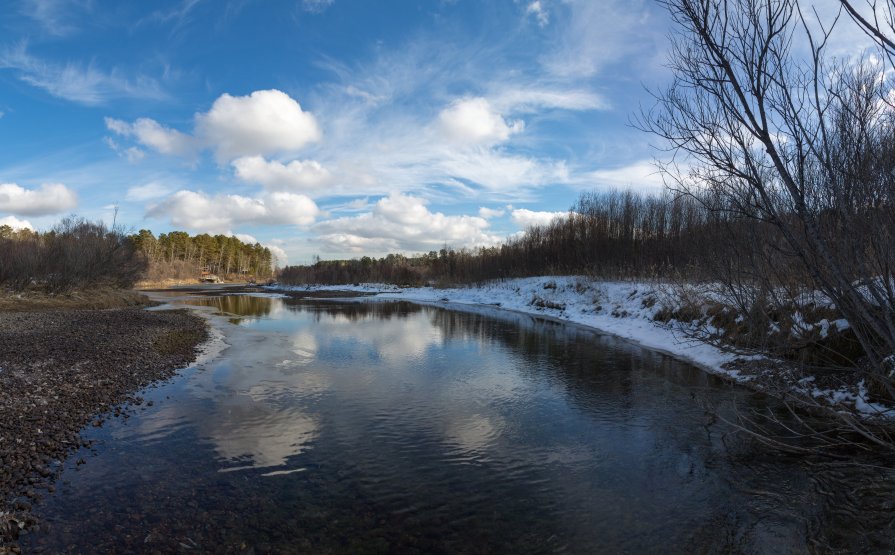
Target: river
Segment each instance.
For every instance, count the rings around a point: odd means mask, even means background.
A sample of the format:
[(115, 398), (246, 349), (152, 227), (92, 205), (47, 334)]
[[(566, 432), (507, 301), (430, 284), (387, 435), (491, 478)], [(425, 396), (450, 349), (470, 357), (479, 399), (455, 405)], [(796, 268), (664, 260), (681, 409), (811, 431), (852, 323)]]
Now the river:
[(763, 395), (724, 382), (686, 363), (586, 329), (499, 311), (461, 312), (403, 302), (375, 303), (242, 295), (195, 296), (158, 294), (173, 307), (189, 306), (210, 318), (222, 348), (174, 379), (143, 393), (144, 401), (129, 418), (114, 418), (84, 434), (96, 443), (71, 457), (53, 493), (34, 509), (43, 524), (22, 543), (28, 552), (347, 553), (729, 553), (878, 552), (892, 549), (895, 489), (887, 471), (780, 454), (739, 433), (727, 421), (774, 403)]

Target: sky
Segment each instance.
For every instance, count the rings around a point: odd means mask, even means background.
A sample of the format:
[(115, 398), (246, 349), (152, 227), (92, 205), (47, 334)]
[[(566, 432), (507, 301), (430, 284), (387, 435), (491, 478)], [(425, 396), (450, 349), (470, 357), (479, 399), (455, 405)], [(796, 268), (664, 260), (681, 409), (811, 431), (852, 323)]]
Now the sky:
[(308, 263), (315, 254), (327, 259), (491, 245), (569, 209), (581, 192), (606, 188), (661, 189), (661, 179), (652, 164), (652, 138), (631, 126), (632, 117), (653, 102), (649, 92), (671, 80), (664, 63), (669, 31), (667, 15), (658, 3), (638, 0), (391, 0), (382, 3), (365, 0), (164, 0), (126, 3), (103, 0), (24, 0), (0, 15), (0, 224), (46, 230), (69, 213), (137, 230), (225, 233), (270, 247), (281, 265)]

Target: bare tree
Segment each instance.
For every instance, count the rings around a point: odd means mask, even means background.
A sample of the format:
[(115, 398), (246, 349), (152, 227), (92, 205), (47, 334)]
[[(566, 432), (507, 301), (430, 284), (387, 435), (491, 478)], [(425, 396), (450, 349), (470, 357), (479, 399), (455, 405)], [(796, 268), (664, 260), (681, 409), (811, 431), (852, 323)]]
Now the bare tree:
[[(860, 342), (877, 392), (895, 400), (889, 365), (895, 349), (895, 292), (893, 286), (895, 263), (891, 240), (893, 228), (895, 117), (886, 101), (889, 86), (879, 69), (867, 61), (837, 62), (826, 59), (825, 48), (836, 21), (825, 22), (804, 14), (795, 0), (666, 0), (666, 5), (677, 27), (669, 62), (675, 76), (671, 87), (657, 96), (656, 108), (640, 116), (639, 125), (664, 139), (679, 159), (662, 167), (674, 187), (696, 197), (712, 196), (720, 200), (718, 208), (742, 218), (770, 225), (779, 235), (777, 259), (801, 268), (810, 281), (804, 285), (822, 291), (846, 317)], [(780, 280), (766, 274), (760, 281), (777, 287)]]

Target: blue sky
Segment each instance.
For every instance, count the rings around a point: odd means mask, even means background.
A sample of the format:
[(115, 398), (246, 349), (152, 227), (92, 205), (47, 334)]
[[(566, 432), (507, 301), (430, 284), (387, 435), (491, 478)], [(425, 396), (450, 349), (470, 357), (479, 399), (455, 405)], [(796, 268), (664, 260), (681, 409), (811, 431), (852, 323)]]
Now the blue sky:
[(29, 0), (0, 14), (0, 222), (46, 229), (70, 212), (111, 223), (113, 206), (119, 206), (118, 222), (134, 230), (208, 232), (249, 236), (273, 248), (283, 263), (305, 263), (315, 254), (330, 258), (491, 244), (570, 207), (580, 191), (606, 187), (658, 188), (661, 182), (651, 166), (650, 138), (629, 126), (631, 115), (652, 102), (644, 87), (657, 87), (669, 80), (664, 64), (668, 18), (656, 3), (633, 0), (355, 1), (344, 0), (232, 1), (191, 0), (124, 3), (99, 0)]

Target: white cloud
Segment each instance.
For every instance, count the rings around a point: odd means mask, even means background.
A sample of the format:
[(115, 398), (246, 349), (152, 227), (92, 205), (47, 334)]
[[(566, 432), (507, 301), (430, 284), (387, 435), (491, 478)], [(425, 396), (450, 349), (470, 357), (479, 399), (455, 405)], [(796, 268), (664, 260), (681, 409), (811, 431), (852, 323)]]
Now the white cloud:
[(301, 0), (302, 9), (307, 12), (312, 13), (321, 13), (331, 6), (334, 2), (334, 0)]
[(35, 190), (30, 190), (13, 183), (2, 183), (0, 187), (0, 211), (18, 215), (39, 216), (60, 213), (73, 209), (77, 204), (77, 199), (75, 193), (64, 185), (60, 184), (43, 184)]
[(145, 156), (145, 152), (137, 147), (129, 147), (123, 151), (124, 157), (131, 163), (135, 163), (141, 161)]
[(525, 14), (533, 16), (541, 27), (546, 26), (549, 22), (549, 15), (543, 6), (541, 0), (535, 0), (527, 5)]
[(492, 209), (485, 207), (479, 207), (479, 216), (485, 219), (490, 219), (503, 216), (505, 212), (503, 209)]
[(511, 217), (514, 222), (522, 228), (526, 229), (533, 226), (544, 226), (549, 224), (555, 219), (568, 217), (568, 212), (533, 211), (526, 209), (516, 209), (511, 212)]
[[(297, 101), (279, 90), (259, 90), (247, 96), (235, 97), (225, 93), (216, 99), (209, 112), (195, 114), (195, 129), (192, 135), (166, 127), (151, 118), (140, 118), (132, 123), (109, 117), (105, 118), (107, 128), (119, 136), (132, 138), (142, 145), (166, 155), (193, 156), (205, 147), (214, 150), (219, 163), (239, 158), (246, 158), (247, 171), (264, 172), (268, 179), (283, 179), (271, 175), (277, 168), (259, 168), (258, 160), (251, 160), (261, 155), (295, 152), (309, 143), (319, 141), (322, 134), (316, 119), (311, 113), (303, 111)], [(139, 153), (123, 150), (111, 141), (111, 148), (127, 156), (139, 158)], [(295, 173), (296, 167), (289, 166), (287, 173)], [(303, 162), (312, 166), (317, 162)]]
[[(188, 156), (194, 154), (198, 148), (194, 138), (179, 131), (167, 128), (150, 118), (140, 118), (131, 124), (117, 119), (105, 117), (106, 127), (111, 131), (121, 136), (133, 138), (141, 144), (163, 154), (183, 156)], [(142, 151), (136, 150), (140, 154), (132, 153), (136, 149), (132, 147), (124, 151), (129, 159), (133, 156), (137, 159), (142, 158)]]
[(276, 161), (269, 161), (260, 156), (250, 156), (236, 159), (232, 163), (237, 177), (245, 181), (259, 184), (269, 190), (302, 191), (309, 191), (317, 189), (331, 182), (332, 177), (329, 171), (315, 161), (292, 161), (286, 164)]
[(8, 216), (4, 217), (0, 217), (0, 227), (4, 226), (8, 226), (15, 230), (19, 230), (23, 229), (34, 230), (34, 228), (30, 222), (26, 220), (21, 220), (13, 216)]
[(91, 11), (95, 4), (90, 0), (26, 0), (21, 3), (21, 12), (37, 22), (48, 34), (59, 37), (69, 35), (78, 30), (77, 21), (78, 17)]
[(153, 181), (143, 185), (133, 186), (127, 189), (126, 196), (126, 200), (131, 201), (137, 201), (137, 202), (150, 200), (162, 197), (171, 193), (173, 189), (171, 187), (157, 181)]
[(656, 53), (665, 51), (667, 24), (662, 19), (668, 17), (660, 5), (642, 0), (564, 0), (562, 14), (556, 18), (562, 33), (557, 36), (557, 48), (547, 54), (544, 60), (549, 71), (560, 77), (581, 79), (595, 75), (611, 64), (632, 61), (638, 65), (625, 67), (627, 76), (636, 76), (638, 72), (661, 70)]
[(535, 86), (527, 86), (520, 84), (516, 86), (507, 86), (496, 92), (491, 99), (491, 104), (497, 110), (515, 113), (535, 113), (545, 109), (557, 109), (573, 111), (605, 110), (610, 107), (608, 101), (600, 95), (590, 90), (559, 87)]
[(549, 184), (565, 183), (570, 180), (569, 170), (563, 161), (540, 160), (520, 155), (512, 155), (493, 150), (475, 149), (463, 152), (447, 153), (435, 164), (437, 169), (441, 170), (443, 175), (469, 180), (489, 190), (509, 193), (517, 197), (524, 194), (525, 190)]
[(54, 96), (86, 105), (97, 105), (117, 98), (164, 99), (166, 95), (156, 80), (140, 75), (129, 77), (116, 69), (108, 71), (99, 68), (92, 62), (86, 65), (70, 62), (63, 65), (41, 60), (29, 54), (23, 44), (0, 53), (0, 69), (12, 69), (18, 71), (21, 80), (35, 87), (43, 89)]
[(334, 252), (345, 253), (379, 253), (399, 251), (414, 252), (436, 250), (446, 245), (457, 247), (487, 245), (499, 242), (500, 238), (488, 233), (489, 224), (484, 218), (472, 216), (447, 216), (439, 212), (431, 212), (420, 198), (399, 194), (393, 194), (379, 200), (371, 211), (354, 217), (344, 217), (322, 222), (314, 226), (313, 230), (320, 234), (319, 238), (327, 248)]
[(268, 249), (275, 258), (275, 265), (280, 267), (284, 265), (288, 262), (288, 256), (284, 249), (274, 243), (278, 241), (276, 240), (270, 243), (264, 243), (260, 241), (253, 235), (242, 233), (230, 233), (230, 235), (249, 245), (259, 244)]
[(259, 242), (254, 236), (247, 234), (235, 233), (230, 234), (237, 239), (247, 244), (254, 244)]
[[(119, 157), (123, 157), (130, 163), (135, 164), (145, 158), (146, 152), (135, 146), (124, 148), (116, 141), (110, 137), (104, 137), (104, 141)], [(108, 128), (109, 118), (107, 118), (107, 126)]]
[(181, 190), (149, 208), (147, 216), (162, 219), (167, 219), (176, 227), (215, 233), (228, 233), (230, 229), (240, 224), (281, 225), (286, 224), (304, 226), (313, 223), (319, 213), (317, 205), (309, 198), (303, 195), (279, 192), (253, 197), (229, 194), (210, 195), (200, 192)]
[(320, 141), (322, 134), (314, 116), (308, 112), (303, 111), (298, 102), (279, 90), (258, 90), (247, 96), (235, 97), (225, 93), (216, 100), (208, 112), (196, 115), (196, 134), (206, 144), (214, 148), (219, 160), (230, 160), (243, 156), (283, 153), (297, 151), (308, 143)]
[(608, 186), (620, 188), (633, 188), (637, 189), (652, 188), (661, 188), (664, 184), (660, 173), (653, 162), (649, 160), (641, 160), (622, 167), (591, 172), (582, 177), (582, 184), (588, 186)]
[(509, 123), (498, 113), (493, 109), (487, 99), (479, 97), (456, 100), (439, 114), (439, 119), (443, 129), (450, 139), (459, 143), (468, 144), (491, 144), (507, 140), (511, 135), (520, 132), (524, 129), (524, 122), (520, 120), (515, 120)]
[(275, 258), (275, 267), (282, 267), (288, 264), (288, 256), (285, 250), (277, 245), (269, 244), (263, 245), (268, 249)]

